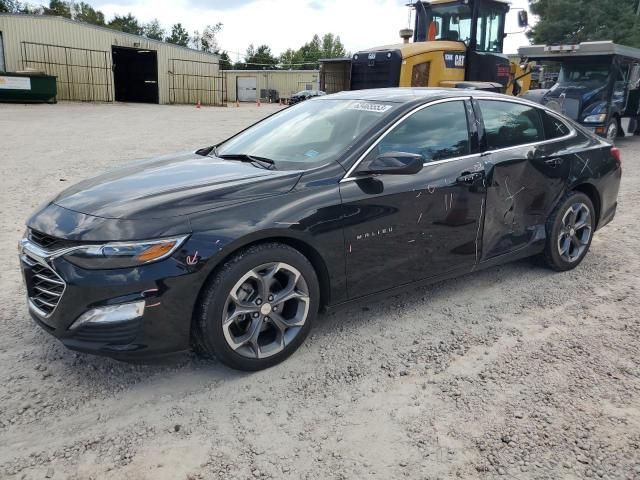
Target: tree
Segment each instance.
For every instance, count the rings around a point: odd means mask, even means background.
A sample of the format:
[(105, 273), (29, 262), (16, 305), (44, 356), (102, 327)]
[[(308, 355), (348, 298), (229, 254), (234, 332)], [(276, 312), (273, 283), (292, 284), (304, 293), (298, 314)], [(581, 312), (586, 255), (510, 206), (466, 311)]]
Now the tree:
[(219, 66), (221, 70), (226, 70), (231, 69), (232, 65), (231, 59), (226, 51), (223, 51), (220, 55)]
[(577, 43), (585, 41), (612, 40), (616, 43), (632, 46), (640, 47), (640, 20), (636, 14), (638, 6), (638, 0), (530, 0), (531, 13), (539, 16), (539, 21), (528, 33), (529, 38), (536, 44), (550, 44)]
[(317, 34), (313, 36), (310, 42), (306, 43), (297, 50), (288, 49), (280, 55), (280, 62), (284, 68), (297, 69), (314, 69), (318, 67), (318, 60), (322, 58), (335, 58), (348, 56), (344, 46), (339, 37), (331, 33), (327, 33), (321, 37)]
[(166, 32), (161, 26), (158, 20), (154, 19), (143, 27), (143, 32), (144, 36), (150, 39), (163, 41), (165, 37)]
[(299, 51), (289, 48), (282, 53), (280, 57), (280, 62), (284, 68), (293, 69), (299, 69), (299, 64), (303, 62), (303, 59)]
[(273, 67), (278, 64), (278, 59), (272, 53), (270, 47), (264, 44), (255, 48), (252, 43), (247, 50), (245, 57), (245, 63), (248, 69), (264, 69), (268, 67), (274, 68)]
[(346, 51), (340, 39), (340, 36), (335, 36), (331, 33), (328, 33), (323, 36), (322, 41), (322, 49), (321, 53), (323, 58), (337, 58), (346, 56)]
[(40, 15), (44, 13), (44, 8), (32, 6), (26, 3), (22, 3), (16, 0), (0, 0), (0, 13), (19, 13), (36, 15)]
[(130, 13), (124, 16), (115, 15), (113, 19), (107, 24), (108, 27), (120, 31), (137, 35), (143, 35), (143, 27), (139, 23), (137, 19)]
[(11, 0), (0, 0), (0, 13), (14, 13), (16, 10), (15, 2)]
[(92, 24), (97, 25), (105, 25), (105, 21), (104, 14), (100, 11), (95, 9), (90, 5), (84, 2), (78, 3), (73, 3), (72, 7), (73, 15), (73, 19), (80, 22)]
[(187, 30), (183, 27), (181, 23), (177, 23), (172, 26), (171, 35), (165, 39), (166, 42), (178, 45), (187, 47), (189, 44), (190, 38)]
[(214, 25), (207, 25), (201, 34), (199, 31), (195, 31), (192, 39), (193, 47), (199, 50), (212, 53), (219, 53), (219, 47), (217, 39), (217, 35), (222, 29), (223, 24), (219, 22)]
[(49, 3), (49, 7), (44, 7), (44, 14), (49, 15), (55, 16), (59, 16), (71, 19), (72, 18), (71, 3), (59, 0), (51, 0)]

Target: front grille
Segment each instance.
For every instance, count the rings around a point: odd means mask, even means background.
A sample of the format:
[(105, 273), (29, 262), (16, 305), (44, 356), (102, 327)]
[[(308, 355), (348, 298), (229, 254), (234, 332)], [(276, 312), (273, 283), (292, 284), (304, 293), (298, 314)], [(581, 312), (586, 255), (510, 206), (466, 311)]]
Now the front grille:
[(351, 74), (351, 90), (356, 90), (374, 88), (398, 87), (400, 80), (400, 73), (402, 65), (402, 56), (400, 51), (392, 50), (384, 52), (360, 52), (352, 59)]
[(24, 261), (30, 265), (31, 269), (31, 282), (28, 283), (28, 296), (32, 303), (43, 313), (48, 316), (52, 313), (57, 306), (64, 292), (66, 285), (64, 281), (55, 271), (48, 267), (31, 260), (29, 257), (24, 257)]
[(80, 243), (74, 241), (58, 238), (29, 228), (28, 236), (29, 240), (30, 240), (37, 245), (47, 250), (57, 250), (71, 247), (76, 246)]

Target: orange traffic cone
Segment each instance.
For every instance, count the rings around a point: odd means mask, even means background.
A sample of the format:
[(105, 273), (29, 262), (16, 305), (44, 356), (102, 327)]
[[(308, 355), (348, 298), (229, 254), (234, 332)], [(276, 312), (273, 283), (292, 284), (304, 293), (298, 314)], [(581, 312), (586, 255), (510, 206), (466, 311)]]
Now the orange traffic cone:
[(201, 107), (201, 102), (202, 101), (198, 100), (196, 106), (197, 109), (200, 109)]

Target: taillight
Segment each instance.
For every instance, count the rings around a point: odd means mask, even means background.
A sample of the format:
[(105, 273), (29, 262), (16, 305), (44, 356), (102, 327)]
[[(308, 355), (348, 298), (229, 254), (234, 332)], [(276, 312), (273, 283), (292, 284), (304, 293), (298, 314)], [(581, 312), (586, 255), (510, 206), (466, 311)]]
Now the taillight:
[(621, 154), (619, 149), (615, 147), (612, 147), (610, 151), (611, 155), (614, 159), (616, 161), (616, 165), (619, 167), (621, 167)]

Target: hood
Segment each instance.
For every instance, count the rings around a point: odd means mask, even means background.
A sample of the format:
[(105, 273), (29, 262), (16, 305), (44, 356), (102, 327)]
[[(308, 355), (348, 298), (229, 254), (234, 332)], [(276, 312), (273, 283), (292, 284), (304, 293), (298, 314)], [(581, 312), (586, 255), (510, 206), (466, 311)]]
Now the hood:
[(555, 84), (544, 96), (541, 103), (576, 120), (580, 119), (589, 111), (606, 99), (607, 91), (607, 85), (599, 85), (595, 86), (582, 83), (575, 83), (567, 82)]
[(302, 172), (292, 171), (265, 170), (246, 163), (203, 156), (193, 153), (186, 153), (137, 162), (74, 185), (57, 196), (52, 202), (66, 209), (85, 214), (104, 218), (133, 219), (141, 218), (148, 219), (181, 216), (246, 200), (286, 193), (294, 187)]
[(576, 82), (575, 83), (569, 82), (564, 82), (562, 83), (556, 83), (547, 93), (546, 97), (551, 98), (557, 98), (564, 94), (566, 97), (571, 98), (579, 99), (583, 101), (589, 101), (594, 97), (606, 93), (608, 84), (592, 85), (588, 85), (584, 83)]

